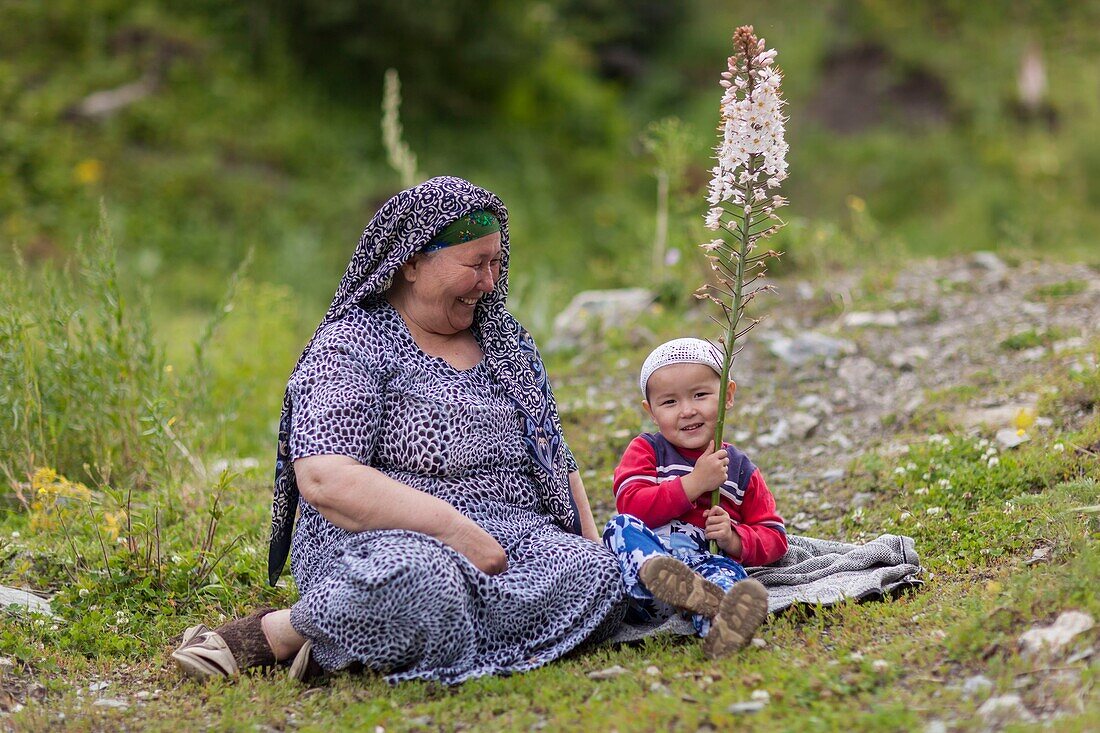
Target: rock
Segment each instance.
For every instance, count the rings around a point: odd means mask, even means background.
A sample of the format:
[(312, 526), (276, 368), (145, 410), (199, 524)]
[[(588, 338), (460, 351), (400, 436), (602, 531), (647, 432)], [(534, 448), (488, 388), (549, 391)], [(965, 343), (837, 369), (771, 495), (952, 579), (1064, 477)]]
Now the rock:
[(829, 435), (829, 442), (838, 446), (843, 450), (847, 450), (852, 447), (852, 442), (844, 433), (834, 432)]
[(816, 519), (807, 515), (805, 512), (799, 512), (789, 519), (790, 526), (799, 531), (806, 531), (813, 527), (816, 523)]
[(903, 407), (903, 412), (908, 415), (912, 415), (920, 407), (924, 404), (925, 400), (923, 394), (918, 393), (908, 400)]
[(792, 415), (790, 419), (790, 430), (795, 437), (803, 440), (811, 437), (817, 428), (821, 423), (821, 419), (805, 412), (797, 412)]
[(927, 723), (924, 729), (924, 733), (948, 733), (948, 729), (946, 723), (940, 720), (932, 720)]
[(756, 443), (760, 446), (765, 447), (774, 447), (786, 442), (789, 436), (789, 424), (787, 420), (783, 418), (779, 418), (773, 426), (769, 433), (760, 436), (756, 439)]
[(767, 703), (759, 700), (735, 703), (727, 707), (727, 712), (735, 714), (739, 714), (756, 713), (763, 709)]
[(100, 698), (93, 702), (93, 706), (114, 709), (127, 709), (130, 705), (125, 701), (120, 699), (106, 698)]
[(579, 292), (569, 304), (554, 320), (554, 335), (547, 345), (548, 351), (576, 346), (590, 327), (624, 326), (647, 308), (655, 298), (653, 291), (637, 288), (614, 290), (596, 290)]
[(1045, 627), (1034, 627), (1020, 636), (1019, 642), (1022, 652), (1025, 656), (1034, 655), (1042, 651), (1055, 654), (1068, 644), (1074, 637), (1092, 628), (1095, 624), (1094, 620), (1091, 615), (1078, 611), (1069, 611), (1061, 613), (1052, 625)]
[(38, 702), (43, 702), (46, 697), (47, 691), (44, 685), (39, 682), (34, 681), (27, 687), (26, 694), (27, 699), (34, 700)]
[(833, 414), (833, 408), (830, 403), (818, 395), (814, 394), (807, 394), (798, 400), (797, 407), (802, 410), (811, 412), (816, 415), (826, 416)]
[(1002, 449), (1011, 449), (1031, 439), (1028, 434), (1012, 428), (1004, 428), (996, 432), (995, 439)]
[(992, 681), (983, 675), (978, 674), (970, 677), (965, 680), (962, 686), (962, 693), (966, 698), (987, 697), (992, 690), (994, 685)]
[(991, 727), (1000, 727), (1013, 722), (1033, 722), (1034, 718), (1024, 705), (1020, 697), (1015, 694), (1007, 694), (989, 699), (977, 710), (979, 716)]
[(1047, 351), (1045, 347), (1041, 346), (1037, 346), (1023, 350), (1019, 353), (1019, 357), (1024, 361), (1031, 362), (1039, 361), (1046, 355)]
[(1057, 354), (1070, 350), (1083, 349), (1087, 343), (1083, 337), (1071, 337), (1067, 339), (1057, 341), (1052, 344), (1052, 351)]
[(768, 341), (768, 347), (772, 354), (791, 366), (798, 366), (819, 358), (836, 358), (856, 351), (855, 345), (850, 341), (834, 338), (815, 332), (805, 332), (793, 338), (784, 337), (773, 334), (763, 334), (762, 338)]
[(767, 641), (760, 637), (754, 637), (751, 641), (751, 645), (756, 648), (762, 649), (767, 647)]
[(992, 427), (997, 428), (1012, 425), (1017, 415), (1024, 411), (1035, 412), (1038, 401), (1037, 395), (1022, 395), (1017, 402), (1005, 404), (989, 404), (974, 408), (963, 408), (956, 412), (953, 420), (966, 430), (984, 427)]
[(892, 311), (862, 312), (855, 311), (845, 315), (843, 321), (844, 325), (853, 328), (869, 326), (893, 328), (903, 324), (914, 323), (917, 319), (917, 314), (912, 311), (906, 311), (896, 312)]
[(919, 346), (913, 346), (891, 354), (889, 358), (890, 365), (901, 371), (912, 371), (929, 358), (929, 352), (927, 348)]
[(871, 503), (875, 499), (875, 494), (868, 492), (858, 492), (853, 495), (849, 503), (852, 508), (857, 508), (864, 507)]
[(753, 691), (750, 696), (751, 700), (756, 701), (767, 703), (770, 701), (770, 694), (767, 690), (759, 689)]
[(660, 676), (660, 670), (657, 666), (649, 665), (645, 670), (645, 674), (652, 676)]
[(821, 474), (821, 480), (826, 483), (834, 483), (844, 478), (846, 474), (845, 468), (835, 468), (827, 470)]
[(1025, 300), (1017, 301), (1014, 305), (1019, 308), (1021, 314), (1030, 316), (1039, 317), (1046, 316), (1049, 311), (1047, 304), (1040, 302), (1036, 302)]
[(49, 601), (39, 597), (28, 591), (4, 586), (0, 586), (0, 608), (19, 607), (15, 610), (41, 614), (53, 618), (57, 618), (53, 613)]
[(856, 356), (843, 359), (839, 366), (837, 375), (851, 387), (866, 387), (878, 369), (877, 365), (867, 357)]
[(614, 666), (602, 670), (590, 672), (586, 675), (591, 679), (596, 680), (605, 680), (620, 676), (627, 673), (626, 669), (619, 665), (612, 665)]
[(993, 276), (1002, 276), (1008, 272), (1008, 267), (995, 253), (988, 251), (980, 251), (974, 253), (971, 257), (971, 264), (977, 269), (983, 270)]
[(1024, 561), (1024, 565), (1032, 565), (1050, 561), (1052, 549), (1048, 546), (1042, 546), (1033, 550), (1031, 557), (1028, 560)]

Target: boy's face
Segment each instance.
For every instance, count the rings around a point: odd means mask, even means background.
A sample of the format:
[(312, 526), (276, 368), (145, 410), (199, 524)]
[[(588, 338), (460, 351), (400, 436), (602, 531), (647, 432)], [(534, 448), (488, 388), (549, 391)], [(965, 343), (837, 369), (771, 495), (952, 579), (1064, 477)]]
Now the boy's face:
[[(717, 418), (720, 379), (716, 372), (705, 364), (679, 363), (662, 367), (653, 372), (647, 383), (647, 398), (642, 404), (655, 421), (662, 436), (675, 446), (695, 450), (704, 450), (713, 438)], [(736, 384), (730, 381), (726, 398), (727, 407), (732, 406)]]

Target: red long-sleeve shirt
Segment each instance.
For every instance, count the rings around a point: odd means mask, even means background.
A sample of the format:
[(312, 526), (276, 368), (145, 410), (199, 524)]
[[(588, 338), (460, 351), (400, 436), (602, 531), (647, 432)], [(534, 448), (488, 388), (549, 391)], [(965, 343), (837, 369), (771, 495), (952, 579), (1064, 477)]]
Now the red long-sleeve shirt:
[[(691, 503), (683, 489), (682, 478), (690, 472), (703, 452), (673, 447), (661, 434), (642, 434), (630, 443), (614, 473), (614, 487), (617, 512), (635, 516), (652, 529), (676, 519), (700, 527), (705, 527), (704, 511), (712, 506), (709, 491)], [(725, 447), (730, 455), (729, 479), (721, 487), (721, 506), (729, 515), (742, 544), (741, 556), (733, 558), (744, 565), (763, 565), (775, 561), (787, 551), (788, 544), (783, 518), (777, 514), (774, 499), (761, 473), (742, 452), (727, 443)]]

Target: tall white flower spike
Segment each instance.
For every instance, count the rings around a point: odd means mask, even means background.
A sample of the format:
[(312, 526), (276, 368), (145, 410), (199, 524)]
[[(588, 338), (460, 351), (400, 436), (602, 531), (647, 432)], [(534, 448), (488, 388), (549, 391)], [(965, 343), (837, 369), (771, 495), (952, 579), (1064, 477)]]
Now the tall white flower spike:
[[(765, 276), (767, 261), (781, 254), (772, 250), (756, 255), (752, 254), (762, 239), (772, 235), (783, 223), (775, 212), (789, 202), (773, 192), (787, 176), (784, 104), (780, 91), (781, 73), (774, 65), (776, 50), (766, 49), (764, 39), (756, 38), (752, 26), (741, 26), (733, 36), (735, 50), (720, 81), (723, 91), (720, 107), (719, 141), (707, 199), (709, 209), (704, 220), (707, 228), (720, 233), (719, 237), (701, 245), (715, 278), (696, 291), (696, 297), (714, 302), (722, 315), (714, 319), (725, 331), (720, 339), (724, 356), (722, 373), (727, 374), (740, 348), (736, 342), (760, 321), (752, 318), (739, 330), (746, 305), (761, 291), (773, 289), (757, 281)], [(714, 439), (716, 447), (722, 445), (728, 379), (722, 379), (720, 388), (719, 407)], [(716, 490), (712, 496), (712, 505), (717, 505), (720, 497)], [(711, 541), (711, 551), (717, 553), (717, 544)]]

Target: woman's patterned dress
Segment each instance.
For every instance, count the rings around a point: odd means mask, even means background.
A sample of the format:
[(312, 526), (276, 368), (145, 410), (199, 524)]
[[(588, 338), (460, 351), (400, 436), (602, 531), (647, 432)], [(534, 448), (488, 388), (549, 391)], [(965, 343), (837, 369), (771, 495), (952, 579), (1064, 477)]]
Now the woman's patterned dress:
[(478, 676), (528, 670), (562, 656), (585, 641), (601, 639), (614, 631), (624, 612), (622, 575), (614, 555), (602, 546), (562, 530), (541, 503), (515, 405), (483, 363), (463, 372), (419, 350), (399, 315), (384, 300), (376, 299), (323, 328), (287, 389), (294, 408), (289, 447), (291, 458), (324, 454), (347, 455), (417, 489), (449, 502), (495, 537), (508, 554), (508, 571), (493, 577), (481, 572), (464, 556), (430, 536), (405, 530), (378, 530), (352, 534), (329, 523), (304, 500), (294, 536), (290, 566), (302, 597), (292, 608), (292, 626), (314, 642), (314, 656), (325, 669), (342, 669), (356, 662), (388, 675), (387, 680), (433, 679), (452, 684)]

